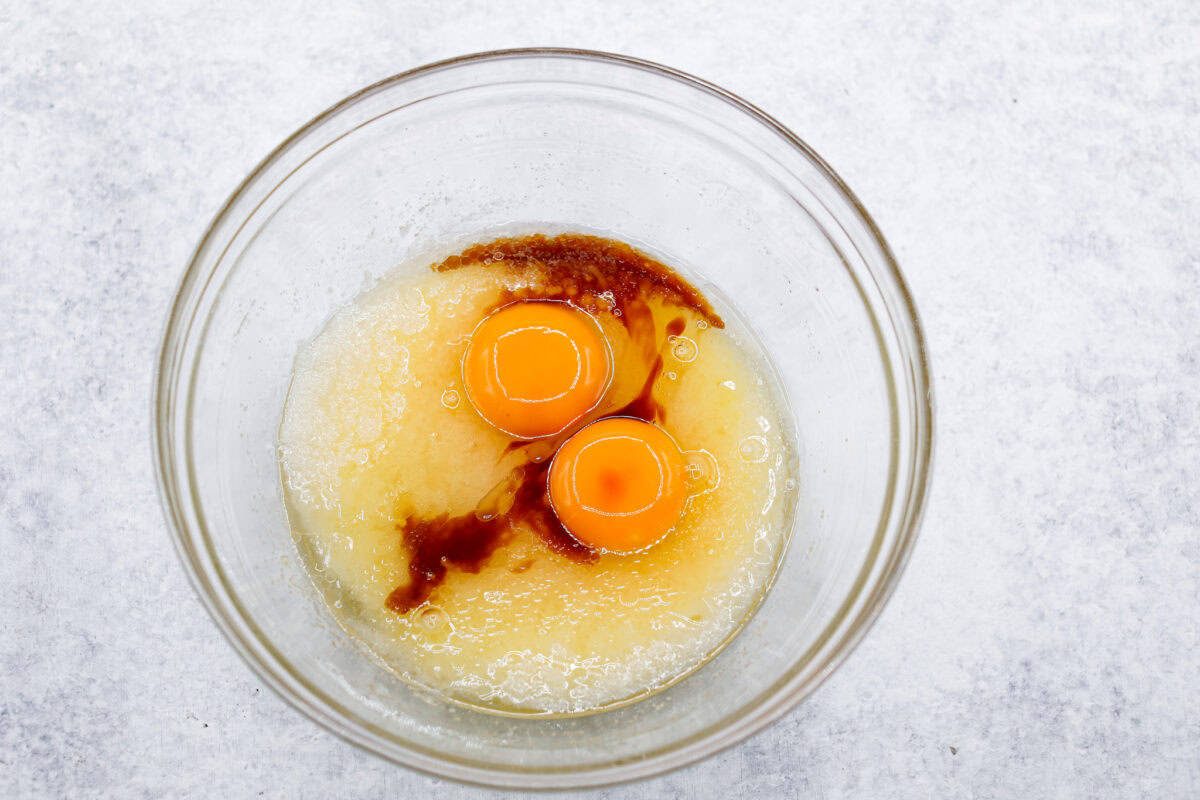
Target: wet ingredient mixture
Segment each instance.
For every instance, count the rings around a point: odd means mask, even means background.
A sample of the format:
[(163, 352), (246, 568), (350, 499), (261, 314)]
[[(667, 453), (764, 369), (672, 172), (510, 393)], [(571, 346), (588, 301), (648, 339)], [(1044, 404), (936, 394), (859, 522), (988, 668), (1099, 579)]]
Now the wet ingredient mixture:
[(400, 676), (463, 703), (514, 713), (583, 713), (648, 694), (697, 668), (737, 631), (762, 595), (784, 547), (796, 481), (786, 408), (753, 336), (675, 272), (621, 242), (590, 235), (509, 237), (478, 245), (432, 265), (408, 265), (340, 311), (299, 355), (280, 430), (281, 465), (290, 520), (302, 554), (338, 620)]

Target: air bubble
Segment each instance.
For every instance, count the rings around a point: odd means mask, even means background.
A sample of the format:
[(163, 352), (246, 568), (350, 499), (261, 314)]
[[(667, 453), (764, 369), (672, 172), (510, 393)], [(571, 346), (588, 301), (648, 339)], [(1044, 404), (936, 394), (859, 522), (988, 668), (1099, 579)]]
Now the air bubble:
[(673, 335), (668, 338), (668, 343), (670, 344), (672, 356), (681, 363), (689, 363), (693, 361), (697, 358), (699, 352), (699, 348), (695, 341), (687, 337), (678, 335)]
[(442, 405), (446, 408), (452, 410), (456, 409), (461, 404), (461, 398), (459, 392), (454, 389), (447, 389), (442, 393), (441, 400)]
[(769, 447), (766, 439), (760, 436), (749, 436), (741, 441), (738, 448), (738, 454), (740, 459), (747, 463), (760, 463), (766, 460), (769, 451)]
[(449, 625), (449, 621), (447, 616), (444, 611), (434, 606), (426, 606), (418, 611), (416, 615), (416, 622), (423, 628), (429, 631), (437, 631), (441, 630)]
[(706, 450), (697, 450), (684, 452), (685, 464), (685, 483), (689, 495), (695, 496), (705, 494), (714, 490), (720, 484), (721, 474), (716, 458)]

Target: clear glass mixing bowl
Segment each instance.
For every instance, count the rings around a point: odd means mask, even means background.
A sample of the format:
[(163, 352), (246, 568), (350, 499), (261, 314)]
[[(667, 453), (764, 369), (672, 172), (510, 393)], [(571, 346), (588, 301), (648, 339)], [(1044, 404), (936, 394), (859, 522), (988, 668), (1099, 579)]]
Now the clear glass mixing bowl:
[[(402, 764), (459, 780), (502, 786), (539, 788), (597, 785), (642, 777), (698, 760), (759, 730), (810, 694), (859, 641), (890, 595), (913, 545), (926, 493), (931, 452), (932, 406), (924, 345), (913, 305), (888, 247), (855, 196), (817, 155), (778, 122), (726, 91), (676, 71), (639, 60), (590, 52), (542, 49), (486, 53), (438, 63), (384, 80), (340, 102), (287, 139), (239, 186), (209, 228), (186, 271), (169, 317), (157, 377), (155, 453), (164, 507), (185, 568), (224, 634), (261, 678), (305, 714), (354, 743)], [(718, 289), (750, 323), (778, 369), (797, 423), (800, 489), (791, 544), (770, 594), (741, 634), (707, 666), (673, 687), (638, 703), (596, 715), (561, 719), (522, 719), (482, 713), (435, 700), (381, 668), (336, 624), (303, 570), (284, 515), (275, 437), (296, 351), (338, 307), (411, 255), (511, 225), (601, 231), (693, 268), (702, 288)]]

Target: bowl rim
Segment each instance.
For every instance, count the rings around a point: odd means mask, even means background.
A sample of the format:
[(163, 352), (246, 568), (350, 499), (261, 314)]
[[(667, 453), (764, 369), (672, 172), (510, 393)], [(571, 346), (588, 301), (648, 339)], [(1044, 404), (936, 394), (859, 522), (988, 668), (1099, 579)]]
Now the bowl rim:
[[(176, 286), (171, 306), (163, 325), (151, 390), (152, 451), (159, 501), (178, 557), (191, 584), (219, 630), (255, 675), (288, 704), (339, 737), (379, 757), (429, 775), (490, 788), (547, 790), (598, 787), (645, 779), (698, 762), (743, 741), (766, 728), (811, 695), (854, 650), (885, 608), (912, 553), (928, 498), (934, 450), (934, 399), (926, 341), (915, 303), (888, 243), (860, 200), (824, 159), (781, 122), (732, 92), (677, 69), (636, 57), (594, 50), (553, 47), (530, 47), (484, 51), (441, 60), (389, 76), (349, 95), (318, 114), (281, 142), (240, 182), (208, 224)], [(196, 547), (180, 495), (171, 438), (173, 380), (178, 369), (174, 357), (184, 319), (185, 297), (201, 275), (200, 261), (228, 213), (265, 171), (305, 135), (367, 96), (419, 77), (464, 65), (506, 60), (548, 57), (631, 67), (670, 79), (713, 96), (763, 125), (813, 164), (859, 218), (882, 255), (883, 275), (868, 267), (873, 278), (886, 280), (895, 297), (883, 293), (882, 306), (891, 312), (891, 322), (906, 363), (913, 404), (913, 440), (906, 493), (893, 493), (885, 507), (897, 506), (896, 540), (886, 554), (882, 549), (886, 512), (856, 584), (810, 652), (820, 659), (808, 679), (795, 673), (811, 661), (802, 657), (788, 672), (727, 720), (664, 747), (644, 758), (576, 768), (520, 768), (458, 759), (390, 739), (380, 746), (382, 735), (360, 720), (349, 720), (330, 711), (339, 705), (293, 674), (282, 674), (277, 668), (286, 662), (247, 617), (240, 620), (259, 641), (248, 641), (238, 621), (223, 604)], [(865, 579), (881, 556), (887, 556), (869, 588)], [(895, 379), (889, 372), (892, 414), (896, 417)], [(818, 651), (836, 634), (842, 641), (823, 653)], [(860, 606), (852, 618), (848, 615), (855, 604)]]

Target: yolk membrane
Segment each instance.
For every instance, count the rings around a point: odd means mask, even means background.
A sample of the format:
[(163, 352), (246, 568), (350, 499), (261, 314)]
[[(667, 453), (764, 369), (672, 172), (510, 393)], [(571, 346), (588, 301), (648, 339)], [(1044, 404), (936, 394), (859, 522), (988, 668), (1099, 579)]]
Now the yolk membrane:
[(674, 527), (682, 512), (687, 495), (684, 477), (685, 464), (681, 451), (669, 434), (657, 425), (633, 418), (613, 417), (597, 421), (580, 430), (564, 443), (555, 456), (550, 469), (548, 488), (552, 507), (565, 528), (583, 543), (610, 552), (632, 552), (646, 548), (661, 539)]
[(597, 322), (589, 314), (562, 301), (529, 301), (509, 304), (490, 314), (475, 328), (463, 358), (463, 381), (470, 403), (489, 424), (518, 438), (532, 439), (559, 433), (591, 411), (604, 396), (613, 375), (611, 350)]

